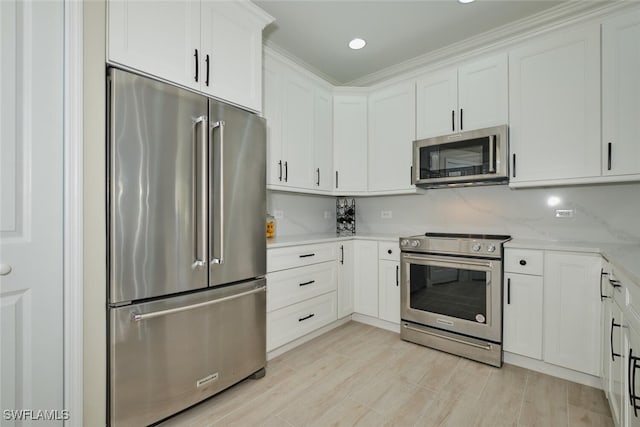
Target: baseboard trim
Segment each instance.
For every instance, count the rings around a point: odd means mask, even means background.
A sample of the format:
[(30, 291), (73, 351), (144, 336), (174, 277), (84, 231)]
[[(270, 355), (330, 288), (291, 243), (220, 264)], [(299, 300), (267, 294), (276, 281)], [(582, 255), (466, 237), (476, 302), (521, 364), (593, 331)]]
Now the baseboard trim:
[(503, 352), (503, 362), (509, 364), (521, 367), (555, 377), (600, 389), (604, 389), (601, 378), (551, 364), (538, 360), (507, 352)]
[(355, 321), (376, 327), (400, 334), (400, 324), (393, 323), (366, 315), (358, 313), (354, 313), (351, 317), (353, 321)]

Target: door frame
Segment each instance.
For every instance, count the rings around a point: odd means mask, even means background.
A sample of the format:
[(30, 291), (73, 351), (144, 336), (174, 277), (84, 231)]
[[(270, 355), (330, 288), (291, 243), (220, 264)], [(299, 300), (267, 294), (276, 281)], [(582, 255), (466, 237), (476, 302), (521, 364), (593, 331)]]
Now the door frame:
[(81, 427), (83, 423), (83, 3), (75, 0), (64, 0), (64, 6), (64, 136), (63, 147), (64, 175), (63, 198), (63, 338), (64, 365), (63, 370), (63, 407), (69, 411), (70, 419), (63, 422), (66, 427)]

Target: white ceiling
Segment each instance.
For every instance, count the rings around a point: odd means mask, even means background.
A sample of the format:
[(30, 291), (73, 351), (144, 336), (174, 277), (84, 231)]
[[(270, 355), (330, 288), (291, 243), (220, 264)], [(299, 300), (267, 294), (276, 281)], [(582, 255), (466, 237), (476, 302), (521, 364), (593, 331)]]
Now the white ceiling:
[[(469, 4), (461, 4), (454, 0), (426, 0), (418, 1), (396, 0), (341, 1), (311, 0), (252, 0), (277, 20), (263, 32), (266, 43), (294, 56), (334, 84), (345, 84), (386, 68), (534, 14), (558, 5), (562, 1), (542, 0), (479, 0)], [(366, 47), (358, 51), (349, 50), (347, 43), (354, 37), (364, 38), (367, 42)]]

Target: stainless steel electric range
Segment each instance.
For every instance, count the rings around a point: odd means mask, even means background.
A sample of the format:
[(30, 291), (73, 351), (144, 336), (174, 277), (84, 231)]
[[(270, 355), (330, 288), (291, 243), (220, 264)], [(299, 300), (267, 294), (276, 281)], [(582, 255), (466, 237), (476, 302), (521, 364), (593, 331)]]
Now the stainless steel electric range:
[(502, 366), (502, 335), (503, 245), (511, 237), (502, 235), (427, 233), (423, 235), (400, 238), (401, 258), (401, 338), (405, 340), (451, 353), (498, 367)]

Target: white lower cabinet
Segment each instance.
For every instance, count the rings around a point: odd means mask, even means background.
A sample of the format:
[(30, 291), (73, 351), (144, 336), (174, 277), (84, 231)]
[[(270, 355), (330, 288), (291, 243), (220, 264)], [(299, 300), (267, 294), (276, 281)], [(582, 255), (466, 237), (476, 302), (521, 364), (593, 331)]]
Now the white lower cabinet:
[(378, 317), (379, 304), (378, 293), (378, 269), (374, 267), (378, 264), (378, 241), (354, 240), (354, 264), (355, 268), (354, 283), (354, 312), (373, 317)]
[(600, 314), (601, 306), (599, 289), (602, 258), (598, 255), (546, 251), (544, 261), (543, 360), (547, 362), (595, 376), (600, 376), (600, 347), (601, 333)]
[(378, 317), (382, 320), (398, 324), (400, 323), (400, 289), (399, 285), (400, 281), (400, 264), (399, 260), (400, 250), (397, 242), (393, 243), (379, 242), (378, 247), (379, 251), (378, 270)]
[(503, 347), (505, 351), (540, 360), (542, 359), (542, 327), (543, 305), (543, 277), (512, 273), (505, 273), (505, 287), (503, 309)]
[(338, 262), (335, 243), (317, 244), (268, 249), (267, 254), (267, 351), (271, 351), (330, 323), (337, 320), (337, 308)]
[(339, 257), (338, 266), (338, 292), (337, 290), (338, 301), (337, 314), (338, 318), (343, 318), (352, 314), (354, 310), (354, 289), (355, 267), (355, 250), (353, 241), (338, 242)]

